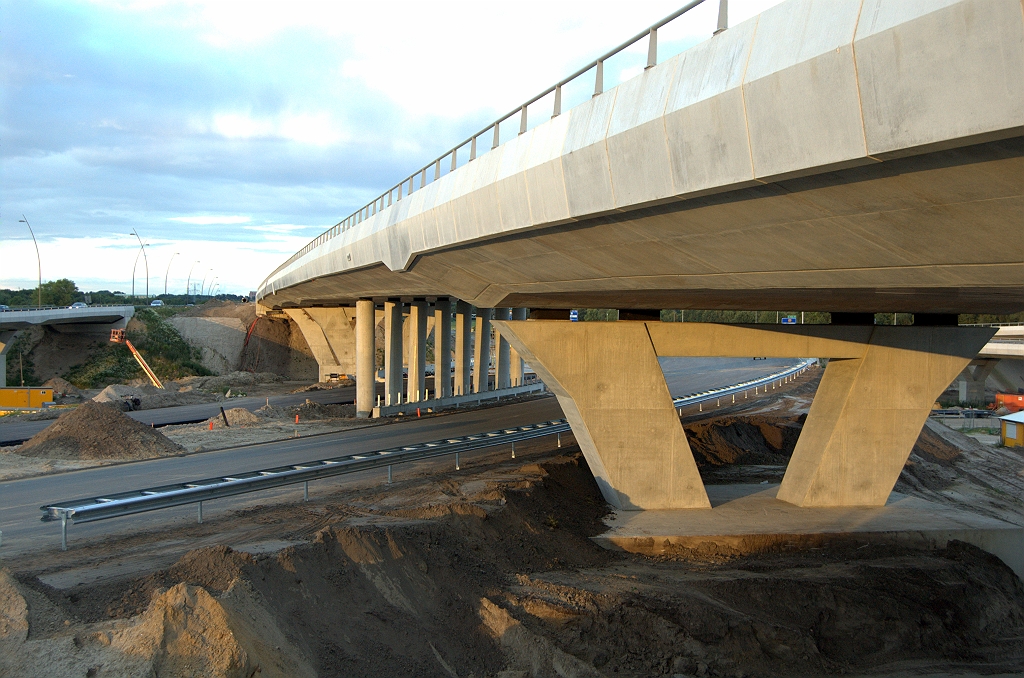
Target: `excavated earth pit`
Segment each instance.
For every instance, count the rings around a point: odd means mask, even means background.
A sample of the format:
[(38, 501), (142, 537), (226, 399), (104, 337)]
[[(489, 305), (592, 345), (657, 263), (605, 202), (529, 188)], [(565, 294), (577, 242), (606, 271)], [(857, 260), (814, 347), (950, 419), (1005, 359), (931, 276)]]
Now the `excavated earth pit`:
[[(525, 447), (517, 461), (495, 453), (465, 464), (462, 471), (403, 473), (406, 479), (389, 486), (363, 484), (325, 492), (309, 503), (256, 506), (195, 525), (178, 526), (154, 534), (112, 537), (19, 563), (0, 576), (0, 675), (34, 676), (190, 675), (195, 676), (767, 676), (861, 674), (884, 675), (1024, 671), (1024, 586), (997, 558), (964, 543), (929, 552), (873, 544), (733, 557), (696, 554), (654, 558), (603, 550), (589, 539), (603, 531), (609, 512), (579, 452), (541, 441)], [(131, 566), (133, 555), (213, 542), (161, 567), (147, 569)], [(939, 438), (931, 455), (962, 456)], [(785, 440), (785, 420), (764, 441)]]

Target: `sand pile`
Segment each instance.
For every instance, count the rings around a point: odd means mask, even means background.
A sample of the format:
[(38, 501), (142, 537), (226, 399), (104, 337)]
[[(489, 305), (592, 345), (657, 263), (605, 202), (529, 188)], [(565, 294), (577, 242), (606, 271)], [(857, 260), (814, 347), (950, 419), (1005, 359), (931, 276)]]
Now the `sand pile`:
[(302, 405), (285, 408), (288, 417), (293, 419), (296, 414), (300, 416), (300, 421), (309, 420), (317, 420), (355, 417), (355, 405), (331, 404), (321, 404), (308, 399)]
[(54, 377), (43, 383), (42, 387), (52, 388), (55, 397), (80, 397), (84, 395), (82, 391), (69, 382), (59, 377)]
[(179, 391), (180, 385), (176, 382), (170, 381), (165, 383), (165, 389), (159, 389), (151, 384), (137, 384), (133, 385), (113, 384), (107, 387), (92, 399), (97, 403), (109, 403), (119, 406), (123, 411), (130, 409), (124, 404), (129, 400), (134, 401), (133, 408), (141, 410), (215, 402), (220, 399), (216, 395), (192, 390)]
[[(588, 538), (602, 530), (606, 509), (591, 475), (578, 456), (553, 458), (503, 473), (492, 466), (478, 475), (456, 474), (375, 490), (363, 488), (320, 505), (314, 516), (305, 508), (256, 509), (259, 518), (310, 531), (310, 541), (267, 555), (250, 556), (221, 547), (192, 551), (170, 569), (136, 580), (119, 580), (103, 586), (41, 591), (59, 619), (74, 619), (74, 630), (121, 623), (128, 630), (108, 636), (148, 656), (157, 645), (194, 663), (190, 676), (231, 675), (225, 667), (253, 668), (258, 661), (263, 675), (276, 675), (266, 653), (276, 647), (294, 674), (362, 676), (426, 675), (433, 676), (602, 676), (762, 676), (892, 672), (895, 665), (928, 668), (931, 675), (968, 664), (985, 666), (985, 671), (1011, 673), (1024, 667), (1024, 588), (999, 559), (956, 541), (943, 551), (923, 552), (883, 545), (841, 547), (693, 562), (683, 557), (646, 558), (603, 550)], [(68, 663), (77, 662), (92, 645), (89, 634), (80, 631), (81, 644), (50, 640)], [(387, 517), (387, 524), (367, 524), (370, 512)], [(397, 496), (406, 503), (399, 509), (381, 509)], [(168, 674), (184, 664), (166, 663)]]
[[(264, 422), (262, 418), (244, 408), (232, 408), (224, 411), (230, 427), (242, 427), (258, 425)], [(219, 414), (206, 420), (213, 423), (215, 428), (224, 428), (224, 420)]]
[(282, 376), (269, 372), (262, 372), (256, 373), (240, 371), (236, 371), (225, 375), (208, 377), (187, 377), (180, 380), (180, 384), (184, 387), (196, 390), (215, 391), (219, 392), (230, 388), (235, 389), (282, 381)]
[(716, 417), (718, 418), (685, 424), (686, 436), (698, 466), (716, 466), (736, 464), (786, 464), (795, 447), (805, 416), (783, 417), (761, 416)]
[(157, 430), (133, 420), (111, 405), (87, 401), (76, 408), (63, 414), (50, 426), (23, 444), (17, 451), (17, 455), (61, 459), (111, 459), (126, 460), (145, 459), (183, 453), (184, 449), (169, 440)]
[[(283, 635), (257, 592), (246, 581), (233, 580), (227, 590), (216, 597), (204, 588), (181, 583), (155, 592), (145, 610), (130, 618), (93, 624), (86, 630), (57, 626), (56, 634), (43, 634), (33, 625), (33, 639), (29, 639), (28, 597), (52, 615), (52, 605), (45, 605), (36, 591), (27, 590), (6, 573), (0, 570), (0, 598), (7, 611), (0, 610), (0, 675), (61, 677), (68, 676), (197, 676), (225, 678), (249, 678), (254, 675), (311, 677), (316, 675), (297, 649)], [(37, 623), (45, 613), (34, 613)]]

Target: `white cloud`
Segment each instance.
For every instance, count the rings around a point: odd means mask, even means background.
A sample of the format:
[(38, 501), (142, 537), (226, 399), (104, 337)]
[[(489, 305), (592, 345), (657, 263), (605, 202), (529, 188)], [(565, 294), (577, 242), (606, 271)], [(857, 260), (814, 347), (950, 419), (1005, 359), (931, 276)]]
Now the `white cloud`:
[(199, 225), (232, 224), (241, 224), (251, 222), (251, 218), (247, 216), (195, 216), (191, 217), (172, 217), (168, 220), (185, 223)]
[(274, 125), (268, 121), (256, 120), (245, 114), (229, 113), (214, 114), (212, 128), (216, 133), (228, 138), (239, 138), (244, 139), (256, 137), (268, 136), (274, 132)]
[[(43, 281), (67, 278), (74, 280), (85, 291), (104, 289), (131, 292), (133, 267), (135, 271), (135, 293), (142, 295), (146, 289), (146, 260), (149, 268), (149, 294), (162, 294), (166, 280), (168, 293), (184, 293), (188, 282), (212, 281), (217, 276), (222, 292), (243, 294), (256, 287), (268, 273), (309, 241), (307, 236), (279, 234), (270, 238), (261, 238), (258, 242), (149, 240), (150, 244), (146, 247), (147, 259), (136, 259), (140, 248), (127, 239), (114, 237), (60, 238), (39, 241)], [(3, 244), (5, 264), (0, 275), (0, 288), (33, 288), (37, 285), (36, 254), (31, 240), (5, 240)]]

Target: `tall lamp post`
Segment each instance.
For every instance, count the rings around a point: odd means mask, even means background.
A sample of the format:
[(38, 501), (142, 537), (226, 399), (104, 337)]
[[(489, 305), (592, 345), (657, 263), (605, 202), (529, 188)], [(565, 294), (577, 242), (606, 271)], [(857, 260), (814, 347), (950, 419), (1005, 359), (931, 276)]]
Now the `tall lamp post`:
[(212, 272), (212, 269), (208, 269), (204, 276), (200, 289), (200, 296), (204, 296), (203, 295), (205, 288), (205, 282), (207, 277), (210, 272)]
[(137, 267), (137, 263), (139, 256), (144, 254), (144, 248), (147, 244), (143, 244), (140, 248), (140, 250), (137, 254), (136, 259), (133, 265), (133, 269), (132, 292), (132, 297), (135, 298), (135, 276)]
[[(135, 228), (130, 234), (136, 236), (140, 244), (140, 249), (144, 259), (146, 274), (146, 298), (149, 299), (149, 280), (148, 261), (148, 257), (145, 252), (143, 243), (141, 238)], [(133, 270), (133, 297), (134, 295), (134, 268)]]
[(180, 254), (176, 252), (172, 254), (172, 255), (169, 261), (165, 275), (165, 289), (164, 294), (167, 295), (167, 287), (169, 271), (171, 264), (173, 261), (174, 257)]
[(190, 268), (187, 280), (186, 287), (186, 303), (188, 303), (187, 299), (189, 295), (190, 286), (191, 274), (196, 264), (200, 263), (200, 260), (195, 260)]
[(38, 284), (37, 290), (38, 294), (37, 301), (39, 306), (42, 306), (41, 301), (41, 260), (37, 242), (34, 236), (34, 233), (25, 215), (23, 213), (23, 219), (18, 221), (21, 223), (26, 223), (30, 231), (37, 254)]

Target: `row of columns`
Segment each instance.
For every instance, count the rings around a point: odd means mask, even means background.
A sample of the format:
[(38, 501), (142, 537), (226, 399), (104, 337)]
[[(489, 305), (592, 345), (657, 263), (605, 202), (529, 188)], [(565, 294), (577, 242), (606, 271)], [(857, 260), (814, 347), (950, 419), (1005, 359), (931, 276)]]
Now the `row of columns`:
[[(382, 404), (387, 405), (420, 401), (426, 398), (426, 347), (428, 314), (434, 314), (435, 341), (434, 348), (434, 398), (483, 392), (493, 389), (488, 376), (491, 360), (493, 320), (526, 320), (529, 310), (522, 308), (476, 308), (460, 300), (454, 303), (454, 348), (452, 344), (452, 300), (439, 298), (436, 302), (389, 300), (383, 303), (384, 341), (384, 389)], [(357, 416), (369, 417), (376, 402), (376, 305), (373, 300), (366, 299), (356, 302), (356, 348)], [(523, 384), (524, 362), (507, 340), (495, 331), (493, 345), (496, 365), (494, 390)], [(406, 390), (403, 337), (403, 323), (409, 323), (408, 380)]]

